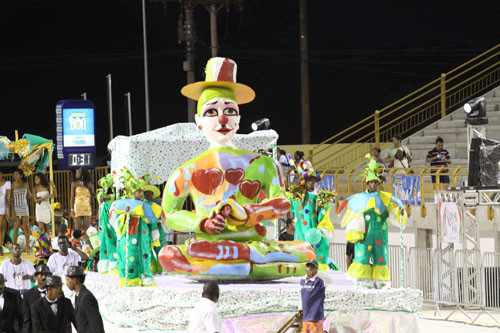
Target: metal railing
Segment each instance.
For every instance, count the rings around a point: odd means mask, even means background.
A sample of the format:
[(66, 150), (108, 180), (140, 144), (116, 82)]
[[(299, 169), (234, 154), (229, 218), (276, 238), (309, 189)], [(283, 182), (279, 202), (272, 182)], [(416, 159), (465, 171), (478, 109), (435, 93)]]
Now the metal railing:
[[(446, 116), (447, 112), (469, 100), (486, 92), (500, 82), (500, 43), (492, 48), (437, 78), (408, 95), (381, 109), (376, 111), (371, 115), (327, 139), (310, 149), (308, 153), (308, 159), (314, 163), (316, 169), (332, 168), (348, 165), (371, 150), (367, 145), (355, 145), (359, 143), (372, 143), (379, 148), (381, 142), (389, 142), (395, 134), (406, 136), (424, 127), (437, 120)], [(335, 151), (331, 148), (340, 143), (347, 143), (340, 149)]]
[(433, 248), (423, 248), (415, 247), (409, 249), (408, 259), (407, 282), (407, 286), (411, 288), (422, 290), (424, 300), (434, 300), (434, 291), (433, 278), (434, 274), (433, 267)]
[[(455, 166), (439, 167), (435, 173), (431, 172), (438, 167), (431, 167), (426, 166), (422, 167), (413, 167), (405, 169), (399, 168), (390, 168), (386, 169), (385, 178), (385, 182), (379, 186), (381, 190), (393, 193), (392, 183), (395, 175), (412, 175), (419, 176), (421, 197), (420, 206), (420, 213), (421, 217), (425, 217), (427, 213), (425, 203), (428, 202), (434, 202), (434, 190), (442, 189), (449, 186), (461, 186), (463, 181), (467, 179), (468, 173), (468, 167), (464, 166)], [(364, 191), (364, 184), (359, 177), (363, 175), (363, 168), (330, 168), (325, 170), (323, 175), (334, 175), (333, 188), (337, 193), (337, 200), (335, 200), (335, 210), (337, 210), (339, 204), (343, 199), (356, 193)], [(450, 184), (440, 184), (440, 176), (449, 176), (450, 180)], [(436, 184), (432, 183), (431, 178), (434, 174), (436, 177)], [(407, 213), (411, 214), (411, 207), (407, 207)], [(443, 172), (446, 168), (449, 172)], [(293, 178), (290, 176), (285, 179)]]

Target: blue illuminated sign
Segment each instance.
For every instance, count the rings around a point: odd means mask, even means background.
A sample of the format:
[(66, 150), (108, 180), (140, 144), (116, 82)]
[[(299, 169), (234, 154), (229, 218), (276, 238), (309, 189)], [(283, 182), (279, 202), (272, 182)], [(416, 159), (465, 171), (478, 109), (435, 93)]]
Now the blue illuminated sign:
[(90, 108), (65, 108), (63, 111), (63, 143), (64, 147), (91, 147), (95, 145), (94, 128), (94, 110)]
[(96, 150), (95, 145), (94, 104), (91, 100), (62, 100), (57, 103), (56, 108), (57, 153), (59, 161), (58, 167), (61, 169), (83, 167), (92, 168), (95, 164), (95, 158)]

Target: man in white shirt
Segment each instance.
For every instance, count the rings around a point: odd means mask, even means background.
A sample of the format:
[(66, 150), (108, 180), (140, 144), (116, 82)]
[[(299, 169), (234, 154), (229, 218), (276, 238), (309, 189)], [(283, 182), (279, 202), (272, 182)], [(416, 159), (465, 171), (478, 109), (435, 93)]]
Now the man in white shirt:
[(70, 244), (69, 239), (65, 236), (59, 236), (58, 240), (59, 252), (51, 255), (47, 263), (47, 265), (52, 273), (65, 273), (68, 267), (73, 266), (77, 266), (79, 262), (83, 262), (87, 260), (88, 256), (83, 252), (77, 248), (73, 247), (69, 248)]
[(30, 280), (35, 270), (33, 266), (30, 261), (21, 258), (22, 253), (22, 249), (20, 244), (15, 244), (12, 249), (12, 258), (3, 261), (0, 267), (0, 271), (6, 279), (6, 286), (13, 289), (17, 290), (21, 295), (27, 290), (31, 288), (31, 284)]
[(217, 283), (211, 281), (204, 284), (202, 296), (199, 302), (194, 308), (191, 313), (188, 329), (188, 333), (214, 333), (222, 331), (222, 322), (216, 308), (216, 303), (219, 298), (219, 288)]

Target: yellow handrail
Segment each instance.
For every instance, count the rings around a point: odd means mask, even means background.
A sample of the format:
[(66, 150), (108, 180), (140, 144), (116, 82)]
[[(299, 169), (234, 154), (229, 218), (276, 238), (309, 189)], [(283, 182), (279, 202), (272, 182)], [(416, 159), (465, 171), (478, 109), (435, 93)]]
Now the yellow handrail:
[[(382, 143), (389, 141), (394, 134), (404, 135), (424, 127), (431, 121), (444, 117), (452, 108), (466, 101), (483, 93), (500, 82), (500, 44), (493, 47), (451, 70), (403, 97), (339, 132), (310, 149), (308, 158), (312, 160), (329, 148), (338, 143), (373, 143), (378, 146)], [(348, 149), (353, 145), (346, 146), (321, 159), (319, 167), (323, 168), (340, 165), (345, 165), (355, 161), (362, 155), (355, 155)], [(366, 132), (373, 125), (373, 130)]]

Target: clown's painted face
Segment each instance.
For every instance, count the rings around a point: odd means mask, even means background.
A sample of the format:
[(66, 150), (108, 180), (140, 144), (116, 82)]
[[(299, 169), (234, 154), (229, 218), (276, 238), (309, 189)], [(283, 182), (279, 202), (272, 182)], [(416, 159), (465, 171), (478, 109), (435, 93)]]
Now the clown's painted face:
[(240, 118), (239, 113), (239, 108), (235, 101), (227, 98), (223, 98), (215, 97), (204, 104), (200, 111), (200, 115), (195, 117), (198, 127), (209, 141), (213, 145), (228, 145), (239, 127)]

